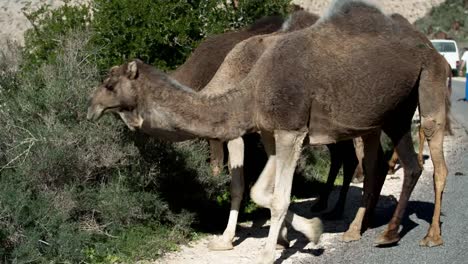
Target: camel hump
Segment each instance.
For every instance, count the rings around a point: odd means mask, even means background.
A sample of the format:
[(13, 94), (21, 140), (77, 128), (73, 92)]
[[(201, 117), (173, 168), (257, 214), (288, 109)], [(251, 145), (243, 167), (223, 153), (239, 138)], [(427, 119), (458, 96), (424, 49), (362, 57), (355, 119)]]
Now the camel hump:
[(328, 20), (332, 20), (336, 17), (341, 17), (344, 15), (349, 16), (349, 14), (354, 13), (357, 15), (362, 12), (364, 12), (368, 14), (373, 13), (378, 13), (383, 14), (383, 13), (377, 1), (373, 0), (333, 0), (321, 20), (324, 21)]
[(266, 34), (271, 33), (277, 31), (282, 27), (284, 20), (281, 16), (269, 16), (258, 19), (246, 30), (250, 32), (257, 34)]
[(394, 20), (399, 22), (400, 23), (412, 26), (410, 22), (404, 17), (400, 14), (398, 13), (394, 13), (389, 16)]
[(310, 26), (314, 24), (319, 20), (319, 16), (315, 14), (302, 10), (298, 10), (289, 15), (288, 19), (283, 23), (281, 31), (286, 32), (290, 32), (302, 29)]
[(384, 35), (389, 36), (396, 30), (395, 25), (395, 21), (381, 11), (381, 10), (377, 5), (373, 4), (369, 1), (347, 0), (336, 0), (326, 13), (316, 24), (326, 24), (337, 30), (343, 32), (340, 34), (353, 35), (367, 34), (374, 35)]

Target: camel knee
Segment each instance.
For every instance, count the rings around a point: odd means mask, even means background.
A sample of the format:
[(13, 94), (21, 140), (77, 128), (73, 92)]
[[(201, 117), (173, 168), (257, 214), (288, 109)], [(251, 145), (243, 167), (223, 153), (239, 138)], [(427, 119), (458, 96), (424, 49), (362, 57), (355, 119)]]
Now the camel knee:
[(407, 182), (409, 183), (407, 184), (413, 185), (417, 182), (422, 173), (422, 169), (418, 164), (414, 166), (408, 166), (405, 168), (404, 169), (404, 175), (405, 179), (407, 177), (411, 180)]
[(251, 189), (250, 196), (253, 201), (258, 205), (265, 208), (271, 208), (272, 196), (272, 192), (266, 192), (264, 189), (260, 188), (256, 185), (254, 185)]
[(422, 131), (423, 129), (423, 133), (427, 140), (430, 141), (436, 132), (442, 128), (443, 128), (443, 126), (442, 122), (432, 117), (422, 117), (421, 126)]
[(271, 209), (271, 217), (285, 217), (290, 203), (290, 197), (274, 197), (272, 201), (270, 211)]

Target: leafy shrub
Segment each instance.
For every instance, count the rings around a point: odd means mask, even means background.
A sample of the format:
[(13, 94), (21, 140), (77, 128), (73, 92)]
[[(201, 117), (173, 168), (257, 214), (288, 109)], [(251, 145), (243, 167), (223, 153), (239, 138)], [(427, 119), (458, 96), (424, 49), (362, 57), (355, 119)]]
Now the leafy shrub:
[[(416, 21), (415, 26), (424, 33), (429, 35), (440, 31), (448, 33), (452, 37), (456, 40), (462, 42), (468, 41), (468, 19), (466, 15), (467, 10), (465, 6), (465, 0), (448, 0), (435, 8), (434, 6), (427, 16)], [(460, 23), (460, 30), (453, 30), (452, 26), (454, 22)]]
[(33, 27), (25, 33), (24, 37), (25, 41), (25, 63), (33, 65), (55, 58), (57, 49), (61, 45), (60, 41), (63, 40), (63, 37), (72, 31), (81, 31), (88, 27), (91, 21), (91, 14), (88, 5), (71, 5), (69, 0), (65, 0), (64, 5), (59, 8), (55, 9), (46, 4), (35, 10), (26, 7), (23, 12)]
[[(168, 144), (129, 133), (122, 123), (111, 118), (104, 118), (98, 123), (91, 123), (85, 120), (86, 97), (99, 79), (94, 54), (86, 49), (91, 34), (76, 32), (60, 40), (61, 46), (57, 47), (54, 59), (39, 65), (34, 71), (18, 66), (22, 61), (2, 52), (0, 83), (0, 122), (2, 126), (0, 137), (2, 153), (0, 168), (0, 237), (2, 259), (14, 261), (56, 262), (105, 261), (115, 258), (132, 262), (136, 256), (128, 253), (127, 245), (136, 248), (137, 235), (153, 234), (161, 237), (146, 240), (153, 245), (159, 242), (159, 255), (190, 236), (194, 215), (189, 210), (199, 212), (199, 206), (216, 205), (216, 195), (223, 192), (226, 186), (227, 177), (210, 177), (206, 142)], [(149, 247), (148, 243), (140, 242), (141, 247)], [(186, 188), (182, 196), (178, 191)], [(195, 204), (187, 206), (190, 201)], [(193, 193), (195, 185), (197, 192)]]
[(99, 65), (100, 69), (106, 69), (111, 66), (120, 64), (132, 58), (139, 58), (146, 62), (163, 69), (173, 69), (177, 66), (182, 64), (190, 53), (203, 38), (210, 34), (219, 33), (248, 25), (256, 19), (267, 15), (278, 14), (284, 14), (289, 1), (285, 0), (263, 1), (240, 1), (238, 10), (234, 9), (232, 5), (227, 5), (226, 1), (208, 0), (188, 1), (184, 0), (172, 1), (162, 1), (142, 0), (138, 1), (118, 0), (113, 1), (101, 0), (95, 0), (93, 7), (94, 19), (91, 23), (95, 33), (93, 39), (94, 45), (101, 47)]

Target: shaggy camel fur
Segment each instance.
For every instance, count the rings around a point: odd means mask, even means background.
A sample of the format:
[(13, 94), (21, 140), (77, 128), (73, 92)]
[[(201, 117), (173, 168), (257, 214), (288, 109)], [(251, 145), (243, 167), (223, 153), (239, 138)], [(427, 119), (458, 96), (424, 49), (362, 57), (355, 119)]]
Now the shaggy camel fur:
[[(399, 240), (398, 229), (411, 193), (421, 173), (412, 145), (410, 132), (411, 120), (419, 100), (423, 129), (428, 140), (434, 165), (435, 203), (433, 222), (421, 245), (432, 246), (443, 244), (440, 232), (440, 205), (447, 172), (443, 154), (443, 138), (447, 110), (444, 60), (403, 17), (399, 22), (384, 15), (375, 7), (349, 0), (338, 0), (328, 16), (312, 27), (286, 34), (260, 39), (271, 43), (242, 82), (234, 85), (217, 95), (208, 96), (196, 93), (178, 84), (169, 76), (137, 60), (111, 69), (109, 76), (95, 92), (88, 110), (88, 119), (97, 119), (106, 111), (112, 110), (128, 116), (129, 124), (149, 134), (173, 140), (183, 140), (197, 137), (226, 140), (233, 140), (247, 133), (261, 132), (269, 158), (264, 170), (252, 189), (252, 197), (257, 204), (271, 209), (271, 224), (265, 250), (259, 259), (259, 263), (273, 263), (276, 243), (286, 219), (293, 227), (307, 235), (320, 233), (318, 221), (309, 221), (288, 211), (293, 173), (303, 143), (326, 144), (362, 136), (365, 147), (364, 166), (366, 173), (363, 203), (348, 231), (349, 236), (359, 236), (366, 211), (374, 206), (386, 171), (382, 173), (382, 153), (379, 142), (381, 128), (389, 135), (396, 147), (405, 171), (405, 177), (399, 203), (387, 228), (377, 239), (379, 245), (394, 243)], [(374, 76), (381, 76), (380, 81), (376, 82)], [(229, 63), (228, 56), (223, 64)]]

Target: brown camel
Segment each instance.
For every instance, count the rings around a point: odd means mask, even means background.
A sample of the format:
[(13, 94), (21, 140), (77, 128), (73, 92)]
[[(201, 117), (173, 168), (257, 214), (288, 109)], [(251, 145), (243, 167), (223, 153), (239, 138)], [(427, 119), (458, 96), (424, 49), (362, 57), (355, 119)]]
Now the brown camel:
[[(170, 76), (183, 85), (191, 88), (195, 91), (201, 90), (205, 94), (216, 94), (222, 91), (222, 86), (205, 87), (214, 74), (232, 46), (247, 36), (252, 36), (252, 30), (245, 32), (228, 33), (212, 37), (201, 43), (188, 60)], [(243, 168), (244, 146), (243, 140), (239, 138), (229, 142), (227, 147), (230, 154), (229, 157), (232, 178), (231, 183), (231, 209), (227, 226), (222, 236), (213, 239), (208, 245), (211, 250), (228, 250), (233, 248), (232, 241), (234, 237), (237, 223), (238, 213), (244, 190)], [(291, 14), (282, 26), (280, 32), (272, 34), (279, 34), (300, 29), (312, 25), (318, 20), (318, 16), (304, 11), (299, 10)], [(242, 59), (242, 63), (235, 75), (230, 76), (231, 82), (237, 82), (244, 79), (251, 67), (256, 61), (263, 51), (263, 46), (256, 49), (245, 49), (241, 55)], [(224, 159), (223, 146), (223, 142), (219, 140), (210, 140), (211, 159), (214, 170), (214, 174), (218, 173)], [(263, 19), (262, 23), (257, 22), (252, 28), (265, 27), (270, 20), (275, 25), (267, 27), (269, 29), (278, 29), (278, 18), (271, 18)], [(289, 243), (285, 238), (278, 241), (278, 247), (287, 247)], [(217, 46), (223, 47), (222, 49), (214, 53)], [(341, 155), (340, 149), (336, 149), (337, 154), (335, 156)], [(229, 68), (228, 71), (230, 74), (234, 71)], [(339, 169), (342, 163), (336, 165)], [(220, 72), (227, 72), (225, 68)], [(250, 42), (257, 46), (256, 42)]]
[[(412, 116), (419, 101), (423, 130), (428, 139), (435, 171), (435, 206), (433, 222), (421, 245), (430, 246), (442, 244), (439, 221), (441, 198), (447, 172), (443, 154), (444, 129), (447, 110), (444, 59), (405, 21), (399, 23), (383, 14), (373, 6), (349, 0), (338, 0), (319, 23), (306, 29), (258, 40), (271, 43), (242, 82), (232, 85), (216, 96), (195, 93), (178, 84), (169, 76), (137, 60), (112, 69), (109, 76), (95, 92), (88, 110), (88, 119), (97, 119), (106, 111), (112, 110), (128, 116), (129, 124), (149, 134), (174, 140), (181, 140), (197, 137), (226, 140), (232, 140), (250, 132), (261, 132), (269, 158), (264, 170), (252, 190), (254, 202), (271, 209), (271, 226), (265, 250), (259, 260), (260, 263), (273, 263), (275, 246), (285, 219), (295, 228), (308, 235), (310, 230), (320, 228), (316, 222), (311, 222), (288, 211), (293, 172), (304, 140), (313, 145), (326, 144), (362, 136), (365, 147), (364, 167), (366, 171), (364, 202), (346, 234), (360, 236), (361, 226), (367, 209), (371, 210), (375, 200), (376, 190), (381, 183), (382, 159), (378, 130), (383, 129), (395, 144), (405, 171), (404, 184), (397, 208), (387, 228), (376, 242), (381, 245), (399, 241), (398, 229), (410, 195), (421, 173), (412, 145), (410, 130)], [(229, 58), (235, 48), (221, 65), (230, 64)], [(381, 76), (377, 83), (374, 76)]]
[[(226, 56), (233, 47), (240, 42), (253, 36), (272, 33), (280, 30), (284, 22), (282, 18), (278, 16), (272, 16), (259, 19), (251, 26), (245, 29), (233, 32), (227, 32), (222, 34), (210, 36), (201, 43), (194, 51), (184, 64), (178, 67), (175, 71), (171, 73), (171, 77), (183, 85), (191, 88), (196, 91), (199, 91), (205, 87), (215, 74), (221, 64)], [(214, 175), (218, 175), (222, 169), (224, 157), (223, 147), (222, 142), (215, 140), (210, 140), (211, 166)]]

